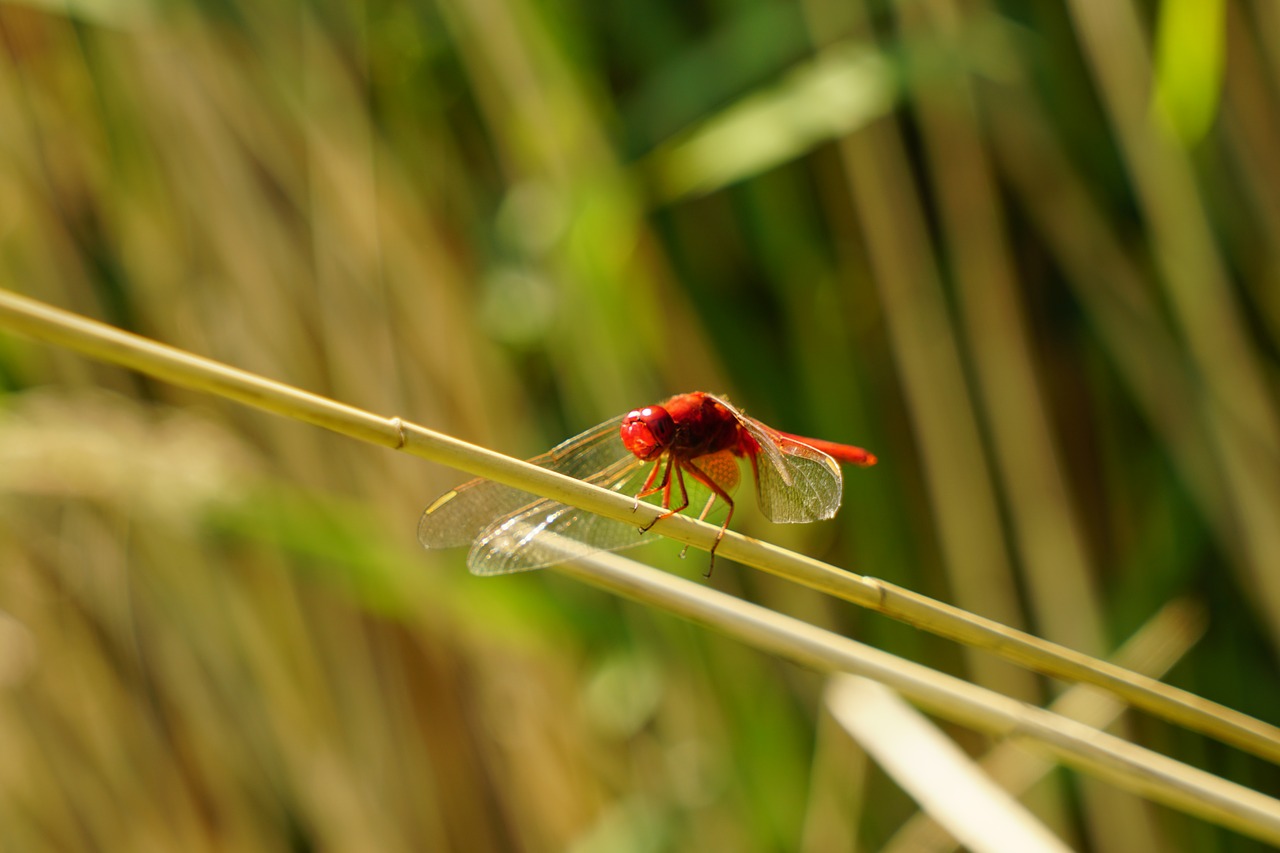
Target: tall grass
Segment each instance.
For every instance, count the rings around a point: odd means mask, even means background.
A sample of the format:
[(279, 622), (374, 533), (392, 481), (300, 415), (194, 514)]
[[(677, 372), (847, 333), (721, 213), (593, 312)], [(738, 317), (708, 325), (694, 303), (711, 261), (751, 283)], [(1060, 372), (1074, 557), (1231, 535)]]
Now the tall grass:
[[(777, 427), (873, 447), (882, 464), (850, 475), (837, 522), (778, 529), (744, 506), (739, 530), (1103, 656), (1176, 597), (1195, 597), (1209, 614), (1205, 637), (1168, 676), (1172, 683), (1265, 720), (1278, 721), (1280, 451), (1275, 406), (1280, 109), (1280, 18), (1265, 4), (996, 3), (806, 4), (236, 3), (0, 3), (0, 285), (307, 389), (526, 457), (606, 417), (681, 390), (721, 391)], [(461, 556), (421, 553), (412, 534), (418, 511), (458, 475), (129, 373), (0, 336), (0, 721), (0, 845), (17, 849), (794, 849), (802, 835), (838, 846), (884, 844), (915, 809), (884, 775), (863, 779), (861, 819), (815, 835), (820, 805), (849, 796), (850, 777), (828, 771), (820, 676), (548, 573), (486, 580), (466, 576)], [(1048, 703), (1058, 685), (807, 590), (724, 564), (712, 585), (1031, 702)], [(1029, 802), (1069, 843), (1101, 849), (1250, 849), (1242, 838), (1066, 775), (1050, 776)], [(1280, 788), (1276, 767), (1144, 716), (1123, 730), (1143, 744), (1263, 792)], [(703, 570), (663, 543), (639, 553), (681, 575)]]

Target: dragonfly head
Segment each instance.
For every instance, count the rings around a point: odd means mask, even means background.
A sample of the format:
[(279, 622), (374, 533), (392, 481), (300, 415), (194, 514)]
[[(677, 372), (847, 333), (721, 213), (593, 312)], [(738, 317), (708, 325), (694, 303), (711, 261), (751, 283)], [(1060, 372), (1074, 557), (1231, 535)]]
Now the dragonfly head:
[(670, 414), (662, 406), (652, 406), (632, 411), (623, 419), (620, 431), (623, 443), (634, 455), (643, 460), (649, 460), (657, 458), (666, 450), (674, 436), (675, 424)]

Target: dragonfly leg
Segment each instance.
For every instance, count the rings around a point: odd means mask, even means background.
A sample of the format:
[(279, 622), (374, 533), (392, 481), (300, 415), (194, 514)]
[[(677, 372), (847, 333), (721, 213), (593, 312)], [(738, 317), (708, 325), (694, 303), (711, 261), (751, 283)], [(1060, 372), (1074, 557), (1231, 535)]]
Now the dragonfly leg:
[[(654, 524), (684, 510), (688, 506), (689, 500), (680, 465), (674, 466), (675, 476), (674, 482), (670, 476), (673, 462), (669, 460), (667, 472), (664, 476), (665, 488), (663, 488), (663, 495), (662, 506), (666, 511), (642, 528), (640, 532), (645, 532), (652, 528)], [(671, 492), (674, 484), (678, 484), (682, 501), (679, 506), (671, 507)]]
[(682, 473), (682, 466), (677, 466), (675, 470), (676, 476), (676, 480), (679, 486), (682, 501), (679, 507), (671, 508), (668, 500), (668, 510), (664, 517), (683, 511), (689, 504), (689, 500)]
[[(690, 462), (682, 462), (681, 467), (688, 471), (692, 477), (712, 491), (711, 502), (717, 497), (724, 501), (728, 508), (726, 517), (709, 552), (710, 558), (708, 568), (704, 576), (709, 578), (714, 568), (715, 553), (733, 516), (735, 504), (730, 495), (708, 475), (703, 472)], [(702, 514), (704, 518), (710, 507), (710, 501)]]
[(667, 471), (663, 481), (655, 488), (653, 484), (658, 472), (662, 467), (663, 460), (660, 458), (654, 464), (640, 491), (636, 495), (634, 499), (633, 512), (637, 511), (641, 499), (664, 488), (670, 475), (670, 464), (668, 460)]
[[(656, 479), (657, 470), (663, 467), (663, 459), (658, 460), (642, 488), (635, 498), (636, 505), (633, 510), (638, 509), (639, 501), (643, 498), (659, 492), (663, 494), (662, 505), (664, 509), (670, 507), (671, 475), (673, 458), (667, 457), (661, 482), (656, 485), (652, 482)], [(666, 517), (671, 513), (667, 512), (651, 521), (640, 529), (641, 533), (647, 532), (657, 521)]]
[[(698, 521), (704, 521), (715, 501), (717, 496), (712, 494), (698, 517)], [(687, 543), (680, 553), (680, 558), (683, 559), (686, 557), (688, 550), (690, 546)]]

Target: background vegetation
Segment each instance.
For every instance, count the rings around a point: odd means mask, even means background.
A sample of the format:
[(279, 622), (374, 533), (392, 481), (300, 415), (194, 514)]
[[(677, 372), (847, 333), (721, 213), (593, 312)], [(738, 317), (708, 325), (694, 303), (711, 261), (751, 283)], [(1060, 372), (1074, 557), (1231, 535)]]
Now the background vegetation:
[[(526, 457), (623, 410), (689, 389), (719, 391), (776, 427), (872, 447), (881, 465), (849, 474), (840, 518), (818, 526), (772, 527), (745, 505), (739, 530), (923, 592), (1092, 654), (1106, 655), (1170, 600), (1188, 595), (1208, 609), (1208, 633), (1168, 679), (1265, 720), (1280, 720), (1280, 445), (1275, 390), (1280, 321), (1280, 13), (1271, 3), (1097, 0), (1028, 5), (977, 0), (583, 3), (548, 0), (441, 2), (52, 2), (0, 3), (0, 285), (301, 387)], [(458, 474), (3, 335), (0, 342), (0, 845), (2, 849), (655, 850), (880, 847), (913, 811), (911, 802), (824, 724), (819, 676), (546, 572), (491, 580), (466, 575), (462, 553), (425, 554), (413, 539), (418, 512)], [(1097, 850), (1251, 850), (1239, 837), (1062, 773), (1030, 794), (1032, 806), (1071, 844)], [(1059, 685), (726, 562), (709, 583), (1037, 704)], [(1125, 732), (1142, 743), (1265, 792), (1280, 789), (1278, 768), (1144, 717)], [(689, 577), (704, 567), (665, 542), (636, 553)], [(984, 739), (954, 730), (976, 752)]]

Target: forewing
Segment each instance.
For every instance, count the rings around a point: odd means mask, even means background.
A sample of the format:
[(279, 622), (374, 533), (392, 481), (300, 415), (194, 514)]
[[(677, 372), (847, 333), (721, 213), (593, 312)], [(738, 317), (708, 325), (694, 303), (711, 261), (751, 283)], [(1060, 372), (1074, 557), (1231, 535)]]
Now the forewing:
[[(418, 528), (418, 539), (428, 549), (458, 547), (473, 543), (479, 534), (498, 520), (526, 511), (544, 500), (538, 496), (491, 480), (475, 479), (461, 485), (435, 500), (423, 513)], [(528, 461), (536, 465), (580, 479), (586, 479), (632, 457), (623, 445), (618, 432), (621, 421), (619, 417), (598, 425)]]
[[(468, 568), (476, 575), (504, 574), (540, 568), (604, 550), (616, 551), (653, 541), (640, 531), (640, 523), (623, 523), (548, 499), (542, 499), (495, 522), (477, 537), (468, 556)], [(631, 497), (642, 490), (655, 462), (643, 462), (628, 452), (612, 464), (583, 479), (596, 485)], [(740, 479), (738, 462), (729, 452), (702, 456), (693, 463), (724, 490), (731, 493)], [(684, 479), (691, 507), (700, 512), (712, 508), (710, 491), (687, 475)], [(673, 483), (671, 500), (677, 507), (680, 499), (677, 486)], [(646, 497), (646, 502), (656, 503), (662, 500), (661, 492)], [(716, 506), (711, 517), (723, 510), (723, 506)]]
[[(424, 513), (419, 523), (419, 540), (427, 549), (472, 545), (466, 561), (471, 572), (478, 575), (504, 574), (540, 568), (603, 550), (619, 550), (647, 542), (637, 524), (619, 522), (488, 480), (475, 479), (438, 498)], [(632, 497), (641, 491), (654, 463), (640, 461), (623, 446), (619, 434), (620, 418), (612, 419), (563, 443), (529, 462)], [(694, 463), (725, 491), (731, 493), (740, 479), (737, 460), (727, 451), (694, 459)], [(701, 512), (712, 494), (686, 474), (685, 481), (692, 507)], [(646, 497), (647, 502), (660, 502), (661, 493)], [(679, 501), (678, 486), (673, 485), (672, 501)], [(712, 517), (723, 508), (715, 507)]]
[(423, 512), (418, 527), (418, 539), (426, 549), (452, 548), (470, 544), (482, 529), (496, 518), (504, 517), (537, 500), (536, 496), (489, 480), (477, 479), (463, 484), (439, 497)]
[[(540, 499), (518, 511), (497, 519), (477, 536), (467, 558), (468, 569), (475, 575), (497, 575), (540, 568), (603, 550), (618, 550), (642, 544), (646, 541), (639, 529), (640, 525), (623, 523), (549, 499)], [(596, 485), (631, 496), (639, 492), (651, 466), (629, 454), (595, 477), (582, 478)]]
[(838, 463), (826, 453), (784, 435), (739, 411), (726, 401), (718, 400), (732, 412), (761, 450), (754, 461), (758, 499), (762, 513), (772, 521), (782, 523), (810, 522), (832, 518), (839, 509), (842, 496), (842, 474)]

